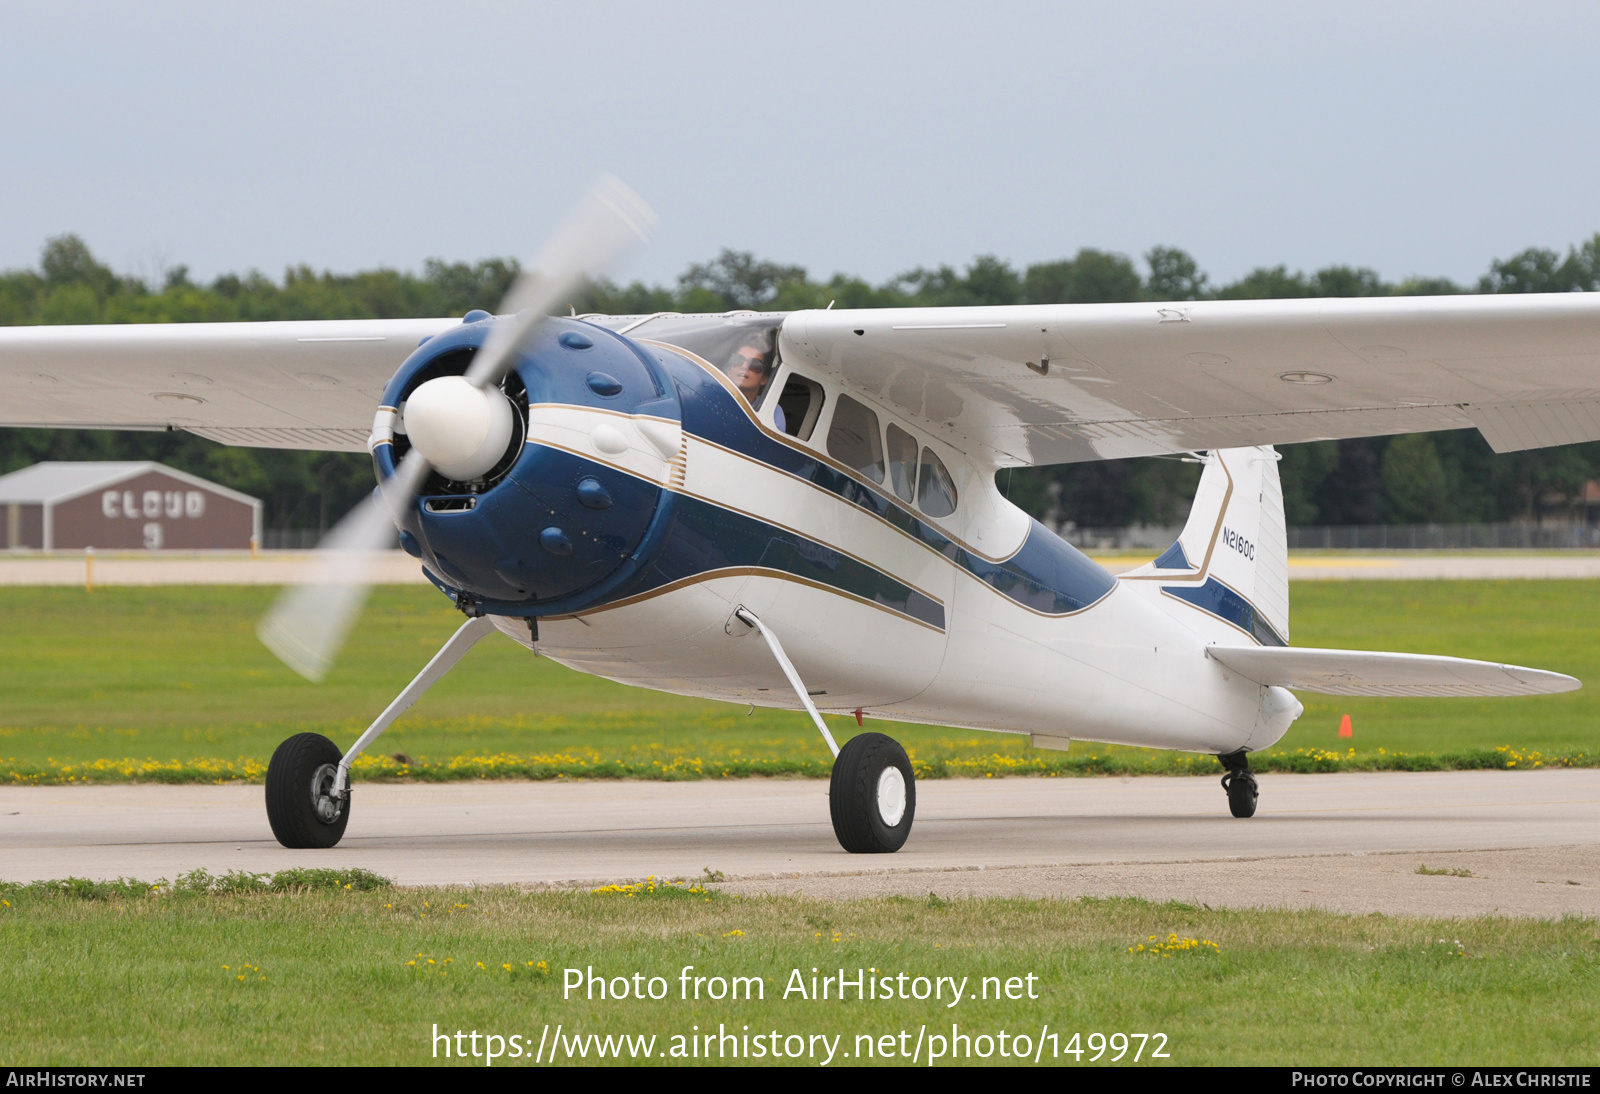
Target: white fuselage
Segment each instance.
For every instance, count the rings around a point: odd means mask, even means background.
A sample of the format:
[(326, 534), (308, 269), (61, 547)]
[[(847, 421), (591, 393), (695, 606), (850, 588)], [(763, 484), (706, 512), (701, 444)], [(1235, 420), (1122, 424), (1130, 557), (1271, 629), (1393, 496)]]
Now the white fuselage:
[[(943, 608), (940, 627), (898, 609), (760, 565), (726, 567), (573, 615), (540, 618), (537, 652), (580, 671), (655, 690), (797, 710), (801, 706), (763, 641), (733, 615), (743, 605), (778, 634), (819, 709), (900, 720), (1042, 736), (1061, 746), (1068, 738), (1220, 753), (1271, 744), (1299, 712), (1297, 703), (1227, 670), (1204, 651), (1228, 625), (1198, 610), (1191, 621), (1101, 572), (1106, 591), (1080, 610), (1049, 615), (1010, 598), (954, 558), (856, 502), (787, 470), (658, 419), (553, 403), (529, 408), (529, 443), (547, 444), (660, 484), (682, 495), (805, 537), (896, 579)], [(997, 492), (992, 473), (925, 431), (918, 437), (948, 465), (961, 499), (953, 515), (930, 523), (972, 557), (999, 563), (1018, 553), (1030, 535), (1050, 535)], [(767, 437), (829, 463), (826, 416), (805, 442), (773, 429), (771, 404), (758, 414), (738, 399)], [(501, 630), (526, 645), (534, 645), (522, 620), (500, 618)]]

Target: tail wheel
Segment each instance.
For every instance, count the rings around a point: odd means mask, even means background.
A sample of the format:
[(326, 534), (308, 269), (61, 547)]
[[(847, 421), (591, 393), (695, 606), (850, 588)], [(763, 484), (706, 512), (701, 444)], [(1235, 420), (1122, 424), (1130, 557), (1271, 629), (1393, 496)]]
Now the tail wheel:
[(1259, 787), (1252, 773), (1248, 770), (1234, 770), (1223, 777), (1222, 784), (1227, 794), (1230, 811), (1235, 818), (1249, 818), (1255, 813), (1259, 795)]
[(332, 741), (318, 734), (304, 733), (285, 740), (276, 750), (269, 763), (266, 780), (265, 796), (268, 819), (274, 835), (283, 846), (297, 849), (334, 847), (343, 836), (350, 813), (350, 798), (335, 796), (333, 788), (342, 752)]
[(853, 738), (842, 747), (833, 766), (830, 787), (830, 810), (834, 830), (842, 848), (851, 853), (893, 853), (907, 841), (915, 811), (915, 782), (908, 756), (898, 742), (880, 733), (864, 733)]

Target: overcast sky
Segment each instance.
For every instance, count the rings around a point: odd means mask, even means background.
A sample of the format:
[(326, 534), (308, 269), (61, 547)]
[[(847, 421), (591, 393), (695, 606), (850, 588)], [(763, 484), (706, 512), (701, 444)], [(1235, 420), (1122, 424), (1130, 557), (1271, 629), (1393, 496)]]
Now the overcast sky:
[(1429, 273), (1473, 281), (1492, 259), (1534, 244), (1561, 249), (1600, 230), (1599, 3), (1581, 2), (1051, 4), (937, 3), (474, 3), (73, 3), (0, 0), (0, 268), (33, 267), (46, 237), (76, 231), (115, 269), (143, 274), (183, 262), (200, 278), (257, 267), (275, 277), (297, 262), (339, 271), (529, 253), (599, 170), (616, 172), (661, 215), (659, 236), (620, 273), (663, 283), (724, 247), (877, 281), (918, 264), (963, 263), (987, 251), (1024, 265), (1092, 246), (1137, 255), (1156, 243), (1185, 247), (1220, 281), (1262, 264), (1372, 266), (1390, 278)]

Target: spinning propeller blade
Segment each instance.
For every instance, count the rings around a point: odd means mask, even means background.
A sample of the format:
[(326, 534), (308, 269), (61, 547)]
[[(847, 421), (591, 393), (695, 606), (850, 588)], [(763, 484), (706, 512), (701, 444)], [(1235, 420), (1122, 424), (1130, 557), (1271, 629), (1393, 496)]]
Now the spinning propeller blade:
[[(311, 578), (284, 591), (258, 627), (258, 636), (285, 664), (308, 679), (319, 683), (326, 675), (360, 613), (372, 582), (375, 563), (394, 537), (398, 514), (407, 508), (433, 469), (415, 442), (393, 476), (341, 520), (319, 546), (319, 557)], [(656, 221), (653, 213), (635, 193), (609, 174), (593, 186), (515, 282), (501, 306), (501, 317), (464, 377), (468, 385), (492, 398), (499, 397), (498, 386), (549, 311), (586, 279), (599, 275), (627, 244), (644, 239)], [(461, 413), (445, 406), (444, 414)]]
[(540, 320), (587, 277), (597, 276), (628, 244), (645, 239), (657, 220), (639, 196), (613, 176), (605, 175), (593, 186), (514, 283), (502, 305), (501, 314), (515, 313), (511, 319), (500, 321), (466, 373), (467, 380), (479, 389), (499, 383)]
[(396, 526), (389, 504), (406, 505), (431, 471), (425, 460), (410, 454), (389, 481), (349, 512), (321, 542), (310, 577), (284, 591), (258, 627), (258, 638), (290, 668), (315, 683), (324, 679), (364, 604), (369, 591), (374, 565), (393, 541)]

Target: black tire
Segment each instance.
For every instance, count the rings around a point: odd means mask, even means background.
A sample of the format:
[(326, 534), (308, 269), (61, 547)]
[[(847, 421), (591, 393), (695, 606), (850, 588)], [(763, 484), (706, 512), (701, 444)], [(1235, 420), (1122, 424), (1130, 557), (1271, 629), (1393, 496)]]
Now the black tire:
[(1259, 789), (1253, 774), (1247, 770), (1230, 772), (1222, 781), (1227, 793), (1230, 811), (1234, 817), (1242, 819), (1252, 817), (1256, 811), (1259, 794)]
[[(849, 853), (893, 853), (905, 843), (913, 824), (915, 808), (915, 782), (909, 759), (900, 744), (888, 736), (873, 732), (852, 737), (842, 748), (833, 766), (830, 787), (830, 812), (835, 833), (842, 847)], [(903, 809), (899, 818), (892, 817), (897, 782), (904, 790)], [(879, 797), (892, 813), (886, 818)]]
[[(265, 797), (268, 820), (274, 835), (283, 846), (296, 849), (331, 848), (342, 839), (350, 814), (350, 802), (348, 796), (342, 801), (331, 800), (325, 792), (331, 782), (343, 753), (331, 740), (317, 734), (303, 732), (282, 742), (270, 760), (266, 778)], [(325, 791), (321, 794), (323, 813), (318, 811), (318, 789)]]

